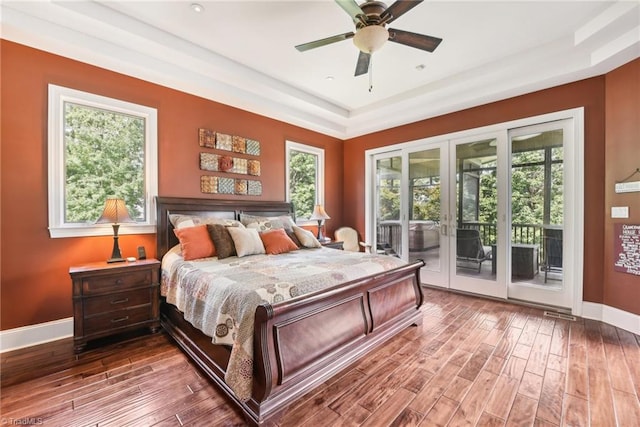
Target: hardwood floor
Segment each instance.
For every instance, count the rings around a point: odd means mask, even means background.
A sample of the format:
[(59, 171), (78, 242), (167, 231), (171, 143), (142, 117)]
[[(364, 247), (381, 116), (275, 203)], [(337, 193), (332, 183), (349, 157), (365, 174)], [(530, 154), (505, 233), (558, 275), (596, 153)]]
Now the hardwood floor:
[[(640, 337), (601, 322), (580, 319), (573, 321), (545, 317), (540, 310), (425, 288), (424, 324), (422, 328), (410, 328), (354, 365), (299, 400), (273, 421), (278, 426), (547, 426), (640, 426)], [(71, 339), (1, 354), (1, 424), (41, 424), (47, 426), (210, 426), (244, 425), (243, 417), (163, 333), (104, 345), (75, 357)]]

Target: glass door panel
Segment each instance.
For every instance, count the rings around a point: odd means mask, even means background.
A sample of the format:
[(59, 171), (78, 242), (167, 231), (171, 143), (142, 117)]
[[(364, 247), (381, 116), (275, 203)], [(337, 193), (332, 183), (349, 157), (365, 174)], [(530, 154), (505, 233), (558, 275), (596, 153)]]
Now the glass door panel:
[(570, 307), (570, 296), (564, 284), (563, 264), (564, 254), (565, 203), (564, 146), (570, 121), (560, 121), (518, 129), (510, 131), (511, 195), (511, 231), (510, 236), (511, 258), (511, 273), (508, 297), (557, 306)]
[(506, 285), (496, 280), (499, 272), (497, 268), (500, 263), (498, 247), (498, 208), (499, 204), (498, 183), (498, 157), (497, 148), (500, 135), (480, 137), (455, 142), (455, 154), (453, 170), (455, 177), (455, 189), (452, 193), (452, 211), (455, 217), (451, 225), (451, 265), (454, 274), (451, 283), (452, 288), (488, 295), (501, 297), (506, 294)]
[(401, 216), (402, 212), (402, 158), (399, 154), (390, 156), (377, 156), (375, 163), (376, 184), (375, 199), (375, 219), (376, 239), (375, 243), (377, 252), (403, 257), (402, 226)]
[(425, 264), (421, 271), (421, 280), (425, 283), (438, 286), (448, 287), (448, 265), (447, 261), (448, 245), (446, 224), (447, 220), (447, 192), (446, 177), (447, 157), (446, 143), (429, 144), (430, 148), (408, 153), (408, 182), (409, 194), (408, 201), (409, 205), (407, 211), (409, 216), (408, 229), (408, 261), (423, 260)]

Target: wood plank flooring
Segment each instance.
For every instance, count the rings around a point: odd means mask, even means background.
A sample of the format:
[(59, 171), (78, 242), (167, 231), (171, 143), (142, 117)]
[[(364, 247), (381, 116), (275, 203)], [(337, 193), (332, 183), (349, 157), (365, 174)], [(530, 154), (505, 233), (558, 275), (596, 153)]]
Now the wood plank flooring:
[[(363, 359), (300, 399), (271, 423), (281, 427), (298, 426), (640, 426), (640, 337), (601, 322), (579, 319), (575, 322), (545, 317), (541, 310), (425, 288), (424, 324), (422, 328), (410, 328)], [(163, 333), (102, 345), (75, 357), (71, 339), (1, 354), (1, 424), (39, 424), (50, 426), (245, 426), (243, 417)]]

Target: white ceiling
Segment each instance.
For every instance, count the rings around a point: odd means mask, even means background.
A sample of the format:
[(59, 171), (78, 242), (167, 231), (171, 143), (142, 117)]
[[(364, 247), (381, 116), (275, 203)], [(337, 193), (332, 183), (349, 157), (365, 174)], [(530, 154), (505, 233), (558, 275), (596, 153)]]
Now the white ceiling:
[[(393, 22), (390, 27), (439, 37), (444, 40), (432, 54), (388, 41), (373, 57), (373, 91), (369, 93), (369, 75), (353, 77), (358, 51), (350, 39), (301, 53), (293, 47), (299, 44), (354, 30), (350, 16), (333, 1), (286, 0), (224, 1), (193, 0), (181, 1), (2, 1), (1, 12), (3, 38), (133, 76), (344, 139), (604, 73), (640, 56), (640, 1), (456, 1), (426, 0)], [(196, 14), (191, 7), (192, 2), (204, 5), (204, 11)]]

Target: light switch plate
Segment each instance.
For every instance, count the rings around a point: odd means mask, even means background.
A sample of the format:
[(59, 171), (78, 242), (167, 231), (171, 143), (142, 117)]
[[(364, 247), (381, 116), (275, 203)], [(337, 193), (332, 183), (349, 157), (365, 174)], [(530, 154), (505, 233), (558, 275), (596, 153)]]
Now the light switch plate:
[(611, 207), (611, 218), (629, 218), (629, 209), (628, 205), (623, 207)]

